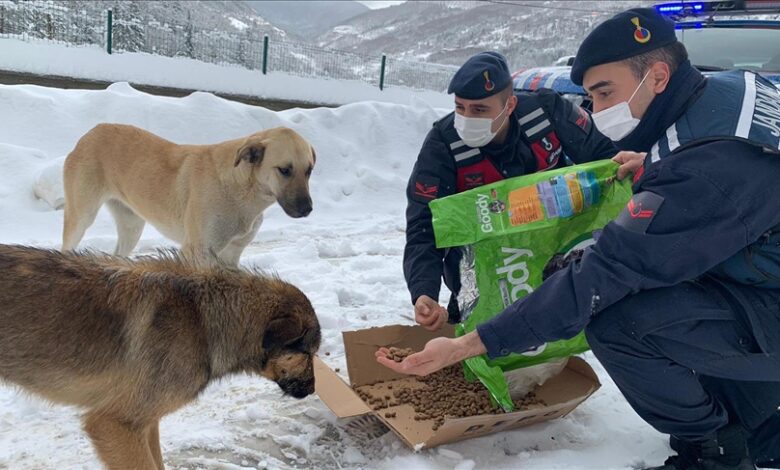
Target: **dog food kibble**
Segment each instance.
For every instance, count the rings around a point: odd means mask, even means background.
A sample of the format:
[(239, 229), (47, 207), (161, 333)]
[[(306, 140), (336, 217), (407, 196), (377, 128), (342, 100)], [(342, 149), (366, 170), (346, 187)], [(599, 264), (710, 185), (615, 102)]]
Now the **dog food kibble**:
[(392, 347), (389, 349), (389, 353), (386, 357), (396, 362), (402, 362), (404, 358), (414, 353), (413, 349), (407, 348), (403, 348), (405, 349)]
[(335, 368), (335, 372), (337, 373), (340, 372), (340, 368)]
[[(479, 382), (469, 383), (465, 378), (460, 365), (453, 365), (427, 376), (414, 378), (424, 386), (412, 388), (399, 383), (385, 385), (381, 382), (353, 387), (357, 394), (376, 411), (399, 405), (411, 405), (415, 412), (413, 419), (417, 421), (433, 421), (432, 427), (434, 431), (443, 425), (445, 418), (457, 418), (495, 413), (500, 414), (501, 410), (492, 406), (487, 389)], [(534, 406), (546, 406), (544, 402), (536, 397), (534, 391), (514, 402), (516, 411), (528, 409)], [(400, 362), (415, 351), (408, 348), (403, 349), (392, 347), (386, 357), (396, 362)], [(384, 414), (387, 418), (396, 416), (395, 411), (389, 411)]]
[(327, 356), (330, 356), (330, 352), (325, 352), (326, 357)]

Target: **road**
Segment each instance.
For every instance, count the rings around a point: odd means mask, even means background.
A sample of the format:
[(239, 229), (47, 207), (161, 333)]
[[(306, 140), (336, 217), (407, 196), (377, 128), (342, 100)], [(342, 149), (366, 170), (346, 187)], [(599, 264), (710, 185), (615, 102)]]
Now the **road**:
[[(262, 98), (257, 96), (239, 95), (201, 90), (188, 89), (154, 86), (132, 83), (133, 88), (150, 94), (163, 96), (178, 97), (186, 96), (196, 91), (207, 91), (226, 99), (256, 106), (260, 106), (275, 111), (295, 108), (336, 107), (332, 104), (304, 102)], [(0, 70), (0, 84), (11, 85), (28, 84), (66, 89), (105, 89), (113, 82), (83, 79), (60, 76), (44, 75), (5, 71)]]

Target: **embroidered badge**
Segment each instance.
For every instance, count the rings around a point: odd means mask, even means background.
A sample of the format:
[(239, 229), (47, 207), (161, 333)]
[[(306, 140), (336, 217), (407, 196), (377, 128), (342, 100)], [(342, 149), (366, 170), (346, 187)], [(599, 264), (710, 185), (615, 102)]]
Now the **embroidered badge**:
[(578, 106), (576, 107), (577, 115), (575, 120), (575, 124), (580, 128), (587, 133), (591, 132), (590, 131), (591, 123), (591, 119), (587, 112), (583, 109)]
[(483, 72), (483, 74), (485, 81), (484, 87), (486, 91), (490, 92), (494, 90), (495, 88), (495, 84), (491, 81), (489, 76), (489, 72), (487, 70)]
[(563, 152), (560, 142), (555, 132), (549, 132), (546, 136), (531, 144), (531, 148), (537, 160), (537, 171), (541, 171), (554, 166), (557, 165), (559, 158)]
[(651, 38), (651, 34), (649, 30), (641, 26), (640, 25), (638, 17), (635, 17), (630, 20), (635, 26), (636, 28), (633, 35), (634, 38), (638, 43), (643, 44), (647, 43)]
[(415, 180), (413, 191), (413, 198), (421, 202), (426, 203), (438, 197), (439, 185), (439, 179), (435, 177), (428, 177), (420, 174)]
[(656, 215), (664, 200), (662, 196), (648, 191), (644, 191), (634, 195), (623, 210), (615, 220), (616, 224), (628, 230), (638, 233), (646, 233), (649, 226)]
[(484, 173), (468, 173), (464, 175), (464, 184), (466, 188), (472, 188), (484, 185)]

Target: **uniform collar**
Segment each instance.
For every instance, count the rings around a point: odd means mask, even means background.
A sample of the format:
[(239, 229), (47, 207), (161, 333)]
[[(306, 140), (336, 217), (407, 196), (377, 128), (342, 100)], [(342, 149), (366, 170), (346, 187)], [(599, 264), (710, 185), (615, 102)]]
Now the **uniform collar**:
[(654, 98), (636, 129), (623, 139), (614, 143), (619, 149), (641, 152), (647, 152), (661, 138), (668, 127), (678, 120), (703, 91), (706, 81), (702, 74), (697, 70), (687, 60), (679, 65), (672, 76), (664, 92)]

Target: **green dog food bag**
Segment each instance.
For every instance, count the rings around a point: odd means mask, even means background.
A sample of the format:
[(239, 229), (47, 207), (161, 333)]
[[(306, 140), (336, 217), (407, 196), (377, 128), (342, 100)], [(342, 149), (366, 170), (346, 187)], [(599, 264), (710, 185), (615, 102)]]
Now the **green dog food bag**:
[[(471, 331), (538, 287), (547, 276), (580, 255), (583, 249), (594, 242), (603, 227), (617, 216), (631, 197), (630, 180), (617, 181), (616, 177), (617, 163), (604, 160), (565, 168), (508, 179), (430, 202), (437, 248), (459, 248), (463, 255), (460, 263), (461, 287), (458, 298), (462, 318), (456, 334), (463, 335)], [(572, 338), (545, 344), (534, 350), (490, 360), (485, 355), (465, 360), (465, 373), (469, 379), (479, 379), (488, 389), (497, 403), (509, 412), (514, 408), (505, 377), (505, 372), (569, 357), (589, 349), (583, 332)]]

